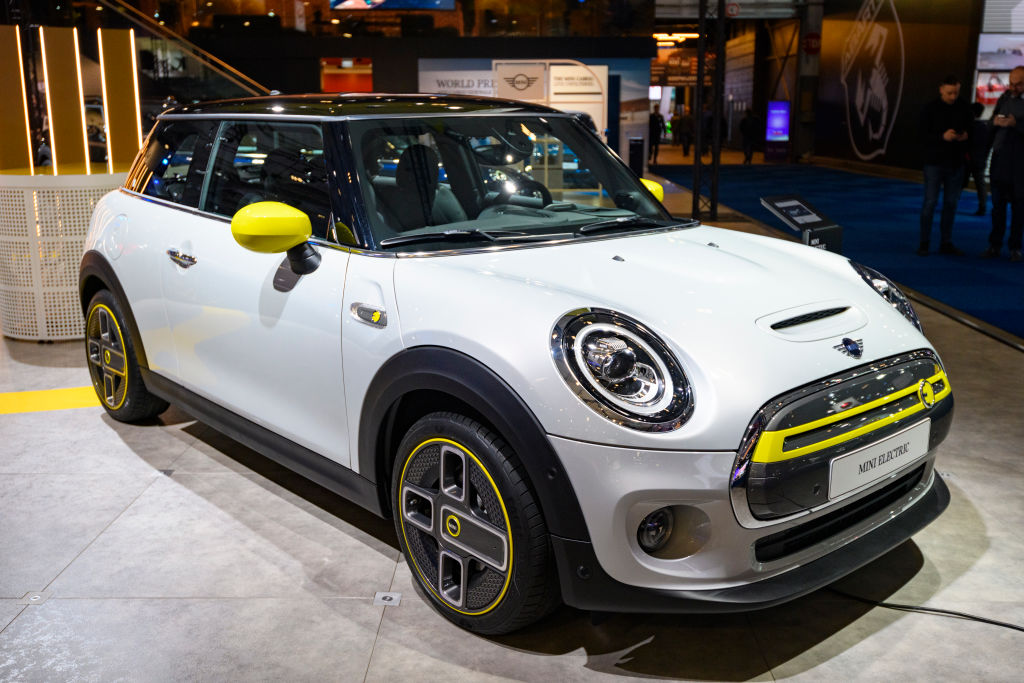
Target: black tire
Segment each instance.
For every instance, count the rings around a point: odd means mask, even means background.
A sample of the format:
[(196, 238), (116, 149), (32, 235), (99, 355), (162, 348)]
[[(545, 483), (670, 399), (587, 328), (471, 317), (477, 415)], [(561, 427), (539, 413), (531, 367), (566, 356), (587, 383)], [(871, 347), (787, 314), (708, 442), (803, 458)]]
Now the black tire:
[(476, 421), (455, 413), (432, 413), (420, 419), (408, 430), (399, 447), (392, 477), (392, 506), (398, 539), (418, 589), (436, 610), (460, 627), (481, 634), (506, 634), (540, 619), (559, 604), (559, 590), (545, 522), (516, 455), (500, 437)]
[(136, 358), (134, 345), (122, 311), (115, 297), (107, 290), (101, 290), (95, 294), (89, 304), (86, 317), (86, 350), (89, 369), (94, 388), (101, 403), (110, 416), (121, 422), (133, 422), (153, 418), (168, 408), (168, 403), (150, 393), (144, 385)]

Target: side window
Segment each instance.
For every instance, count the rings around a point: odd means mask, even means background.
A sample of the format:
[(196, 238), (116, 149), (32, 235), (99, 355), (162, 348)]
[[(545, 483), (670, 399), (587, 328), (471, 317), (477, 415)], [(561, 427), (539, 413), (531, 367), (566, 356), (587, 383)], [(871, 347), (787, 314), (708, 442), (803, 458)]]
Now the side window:
[(140, 155), (126, 183), (126, 187), (146, 195), (193, 207), (197, 207), (205, 171), (212, 131), (216, 125), (214, 121), (172, 120), (159, 124), (147, 141), (146, 147)]
[(277, 201), (301, 210), (309, 216), (314, 236), (325, 237), (330, 210), (323, 150), (323, 138), (320, 126), (315, 124), (262, 122), (231, 122), (223, 125), (218, 136), (215, 162), (203, 207), (205, 211), (229, 217), (248, 204), (263, 201)]

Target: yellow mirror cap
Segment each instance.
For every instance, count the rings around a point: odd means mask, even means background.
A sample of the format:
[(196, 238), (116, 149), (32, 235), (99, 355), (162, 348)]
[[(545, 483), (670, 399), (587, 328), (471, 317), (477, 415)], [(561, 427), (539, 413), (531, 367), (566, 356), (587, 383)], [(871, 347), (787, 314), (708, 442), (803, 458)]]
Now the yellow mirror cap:
[(664, 202), (664, 189), (660, 183), (644, 178), (639, 179), (644, 185), (655, 197), (660, 202)]
[(234, 215), (231, 222), (231, 230), (236, 241), (242, 246), (253, 251), (264, 253), (280, 253), (309, 240), (311, 236), (311, 224), (307, 215), (303, 212), (280, 202), (264, 201), (245, 206)]

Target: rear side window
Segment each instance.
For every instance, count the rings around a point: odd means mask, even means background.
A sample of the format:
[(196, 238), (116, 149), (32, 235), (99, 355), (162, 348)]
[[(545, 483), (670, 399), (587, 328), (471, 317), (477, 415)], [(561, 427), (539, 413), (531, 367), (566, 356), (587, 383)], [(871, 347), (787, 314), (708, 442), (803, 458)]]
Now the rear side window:
[(225, 122), (218, 136), (215, 162), (203, 205), (205, 211), (229, 217), (245, 206), (260, 201), (281, 202), (305, 212), (309, 216), (314, 236), (325, 237), (330, 213), (322, 131), (318, 124), (259, 122)]
[(151, 196), (192, 207), (198, 206), (213, 131), (217, 125), (214, 121), (190, 120), (172, 120), (159, 123), (149, 138), (126, 183), (126, 188)]

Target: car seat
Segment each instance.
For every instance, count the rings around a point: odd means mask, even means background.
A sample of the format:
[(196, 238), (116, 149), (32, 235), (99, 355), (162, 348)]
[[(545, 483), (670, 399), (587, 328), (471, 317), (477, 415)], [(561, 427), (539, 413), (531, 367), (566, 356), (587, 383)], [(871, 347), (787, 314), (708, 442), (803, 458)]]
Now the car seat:
[(433, 149), (421, 144), (413, 144), (406, 148), (399, 159), (393, 179), (381, 176), (375, 177), (372, 182), (379, 199), (377, 209), (388, 224), (397, 231), (406, 231), (430, 225), (438, 225), (467, 220), (467, 215), (448, 186), (439, 184), (439, 156)]

